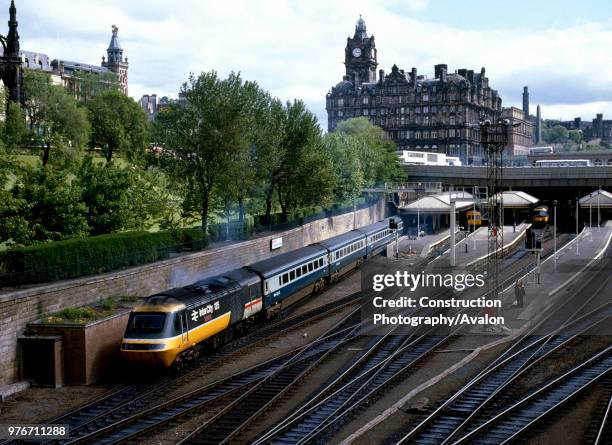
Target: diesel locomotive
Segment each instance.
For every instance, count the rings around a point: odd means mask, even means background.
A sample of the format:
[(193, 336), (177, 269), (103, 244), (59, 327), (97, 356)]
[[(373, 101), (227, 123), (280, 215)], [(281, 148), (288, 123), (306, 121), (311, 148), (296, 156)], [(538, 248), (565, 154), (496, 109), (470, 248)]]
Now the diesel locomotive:
[[(155, 366), (168, 367), (196, 357), (201, 353), (204, 345), (210, 344), (213, 348), (226, 341), (253, 322), (270, 317), (309, 294), (321, 291), (325, 286), (338, 280), (341, 276), (358, 267), (367, 259), (381, 252), (395, 237), (395, 230), (391, 230), (387, 219), (380, 222), (333, 237), (299, 249), (274, 256), (268, 259), (212, 277), (200, 280), (190, 285), (168, 290), (149, 297), (141, 305), (134, 307), (131, 313), (121, 346), (121, 353), (130, 362)], [(400, 219), (397, 230), (401, 233), (403, 226)]]

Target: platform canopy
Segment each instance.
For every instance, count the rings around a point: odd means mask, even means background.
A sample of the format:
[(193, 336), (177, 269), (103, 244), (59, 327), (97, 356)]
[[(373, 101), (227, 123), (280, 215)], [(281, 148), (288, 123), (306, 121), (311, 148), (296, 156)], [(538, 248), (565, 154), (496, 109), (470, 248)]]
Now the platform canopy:
[(449, 214), (450, 210), (450, 203), (451, 197), (456, 200), (456, 210), (458, 211), (465, 210), (472, 207), (474, 203), (473, 195), (469, 193), (461, 191), (455, 191), (453, 192), (446, 192), (423, 197), (406, 205), (399, 208), (402, 213), (406, 213), (415, 214), (419, 212), (425, 214)]
[(519, 191), (504, 191), (502, 194), (503, 200), (503, 204), (504, 208), (514, 209), (529, 208), (539, 202), (539, 199), (525, 192)]
[(612, 208), (612, 193), (605, 190), (597, 189), (590, 194), (583, 197), (579, 200), (579, 204), (583, 207), (588, 206), (596, 207), (597, 206), (604, 208)]

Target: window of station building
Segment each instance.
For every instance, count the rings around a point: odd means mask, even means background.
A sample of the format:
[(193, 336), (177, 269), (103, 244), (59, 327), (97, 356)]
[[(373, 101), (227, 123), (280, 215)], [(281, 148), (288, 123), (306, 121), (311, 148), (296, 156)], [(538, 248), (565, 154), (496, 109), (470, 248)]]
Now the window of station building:
[(363, 109), (363, 115), (366, 116), (368, 115), (368, 109)]
[(344, 115), (343, 110), (342, 112), (341, 110), (337, 112), (337, 116), (340, 117), (342, 117)]
[(433, 139), (437, 138), (437, 131), (433, 130), (435, 131), (431, 131), (431, 136), (429, 136)]
[(420, 139), (421, 137), (421, 132), (419, 131), (415, 131), (414, 135), (415, 139)]
[(337, 105), (340, 106), (344, 106), (344, 100), (343, 98), (339, 98), (337, 101)]
[(369, 103), (369, 99), (367, 96), (362, 98), (362, 102), (365, 106), (366, 105)]
[(425, 102), (429, 101), (429, 97), (428, 94), (423, 94), (422, 96), (422, 100)]

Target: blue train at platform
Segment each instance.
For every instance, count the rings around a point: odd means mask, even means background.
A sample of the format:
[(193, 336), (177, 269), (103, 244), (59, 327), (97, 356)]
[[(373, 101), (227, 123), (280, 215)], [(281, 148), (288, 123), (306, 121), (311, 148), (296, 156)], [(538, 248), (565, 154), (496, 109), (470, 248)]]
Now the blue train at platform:
[(390, 218), (286, 253), (275, 255), (268, 259), (178, 288), (172, 289), (151, 296), (132, 310), (121, 346), (121, 353), (129, 362), (165, 367), (181, 364), (185, 361), (197, 357), (206, 345), (214, 347), (231, 339), (235, 333), (243, 331), (254, 322), (271, 317), (286, 307), (311, 294), (319, 292), (351, 270), (358, 268), (369, 258), (382, 252), (404, 228), (401, 219), (396, 220), (397, 229), (390, 229)]

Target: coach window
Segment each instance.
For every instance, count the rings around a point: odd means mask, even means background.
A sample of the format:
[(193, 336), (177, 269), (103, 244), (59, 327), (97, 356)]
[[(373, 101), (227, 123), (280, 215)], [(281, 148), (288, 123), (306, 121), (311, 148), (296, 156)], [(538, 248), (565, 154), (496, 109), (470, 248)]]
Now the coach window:
[(288, 273), (285, 273), (282, 277), (282, 283), (283, 285), (288, 283), (289, 277)]
[(308, 265), (308, 270), (309, 272), (313, 271), (314, 267), (313, 263), (311, 261)]
[(290, 281), (291, 281), (295, 280), (296, 276), (295, 274), (295, 270), (291, 270), (293, 271), (290, 271), (290, 276), (289, 274)]

